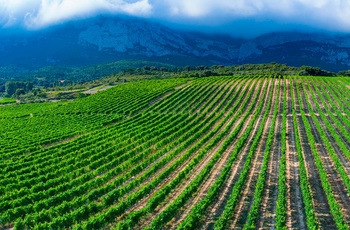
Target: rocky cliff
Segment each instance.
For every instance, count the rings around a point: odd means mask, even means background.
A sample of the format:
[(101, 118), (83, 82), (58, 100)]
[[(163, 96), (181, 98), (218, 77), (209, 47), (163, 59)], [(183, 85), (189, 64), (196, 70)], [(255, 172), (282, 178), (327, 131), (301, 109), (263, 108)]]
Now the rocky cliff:
[(293, 65), (312, 65), (334, 71), (350, 68), (350, 35), (340, 35), (312, 34), (292, 32), (266, 34), (254, 39), (247, 40), (230, 38), (221, 35), (213, 36), (172, 29), (161, 24), (145, 20), (130, 18), (108, 18), (104, 17), (83, 21), (77, 21), (48, 30), (8, 36), (0, 36), (0, 65), (7, 65), (11, 64), (32, 66), (59, 65), (78, 65), (93, 64), (129, 58), (135, 58), (139, 59), (146, 58), (150, 59), (154, 58), (163, 59), (167, 62), (171, 56), (184, 60), (183, 65), (191, 65), (193, 63), (185, 63), (190, 58), (209, 63), (233, 65), (233, 64), (278, 62)]

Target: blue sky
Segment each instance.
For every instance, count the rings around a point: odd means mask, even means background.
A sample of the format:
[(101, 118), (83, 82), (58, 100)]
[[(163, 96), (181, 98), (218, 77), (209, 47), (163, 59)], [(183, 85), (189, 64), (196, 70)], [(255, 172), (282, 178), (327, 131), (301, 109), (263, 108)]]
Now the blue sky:
[(0, 27), (9, 29), (14, 28), (24, 28), (30, 30), (35, 30), (45, 28), (72, 20), (87, 18), (102, 14), (119, 15), (128, 15), (155, 20), (182, 28), (213, 32), (228, 33), (239, 36), (253, 36), (268, 32), (292, 30), (322, 30), (332, 32), (350, 33), (350, 0), (0, 0)]

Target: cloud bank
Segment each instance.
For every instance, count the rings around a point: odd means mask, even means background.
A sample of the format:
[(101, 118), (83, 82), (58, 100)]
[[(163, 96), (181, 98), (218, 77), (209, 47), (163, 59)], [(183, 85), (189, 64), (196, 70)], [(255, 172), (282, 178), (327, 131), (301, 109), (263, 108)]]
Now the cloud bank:
[[(257, 27), (264, 25), (279, 28), (286, 27), (293, 25), (294, 27), (305, 26), (312, 28), (337, 32), (350, 32), (350, 0), (24, 0), (0, 0), (0, 27), (8, 28), (15, 27), (20, 27), (28, 29), (38, 29), (61, 23), (78, 18), (86, 18), (98, 15), (105, 14), (117, 15), (119, 14), (150, 18), (180, 25), (189, 25), (213, 29), (223, 27), (222, 25), (235, 25), (242, 21), (250, 21), (248, 29), (258, 29)], [(254, 23), (259, 26), (254, 27)]]
[(238, 20), (274, 21), (283, 24), (298, 24), (323, 29), (343, 31), (350, 32), (350, 0), (190, 0), (154, 0), (154, 6), (162, 6), (165, 10), (162, 17), (167, 17), (171, 20), (176, 20), (179, 18), (195, 22), (196, 20), (202, 23), (213, 24), (218, 24)]
[(148, 0), (138, 0), (134, 1), (130, 0), (24, 0), (0, 0), (0, 22), (3, 27), (11, 27), (20, 26), (30, 29), (38, 29), (61, 23), (78, 18), (86, 18), (102, 14), (125, 14), (139, 16), (148, 16), (152, 11), (152, 7)]

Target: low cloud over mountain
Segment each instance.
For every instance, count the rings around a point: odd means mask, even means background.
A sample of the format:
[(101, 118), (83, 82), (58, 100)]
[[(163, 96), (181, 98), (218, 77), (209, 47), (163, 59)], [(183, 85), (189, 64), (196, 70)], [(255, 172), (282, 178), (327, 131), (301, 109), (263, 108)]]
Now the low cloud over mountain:
[(30, 68), (51, 65), (62, 65), (78, 66), (101, 63), (123, 59), (145, 59), (187, 65), (202, 63), (223, 64), (230, 65), (248, 63), (255, 63), (278, 62), (293, 65), (309, 65), (318, 66), (330, 70), (337, 71), (350, 68), (350, 36), (293, 32), (273, 33), (266, 34), (253, 39), (238, 39), (222, 35), (212, 36), (204, 34), (175, 30), (161, 24), (147, 20), (124, 17), (99, 17), (94, 19), (77, 21), (46, 30), (36, 31), (25, 34), (16, 34), (0, 36), (0, 65), (14, 65), (32, 67)]
[(86, 0), (82, 1), (60, 0), (0, 0), (0, 27), (7, 28), (41, 29), (69, 21), (90, 18), (99, 15), (130, 15), (170, 23), (191, 30), (221, 32), (227, 32), (233, 35), (243, 37), (252, 37), (268, 32), (294, 29), (301, 30), (317, 30), (333, 32), (350, 32), (350, 1), (342, 0), (235, 0), (228, 1), (224, 0), (111, 0)]

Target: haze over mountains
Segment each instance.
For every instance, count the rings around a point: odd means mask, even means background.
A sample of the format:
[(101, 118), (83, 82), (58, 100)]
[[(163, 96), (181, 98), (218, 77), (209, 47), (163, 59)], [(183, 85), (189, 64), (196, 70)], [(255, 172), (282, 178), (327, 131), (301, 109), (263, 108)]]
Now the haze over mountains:
[(170, 28), (159, 23), (144, 19), (125, 17), (110, 17), (96, 17), (91, 19), (74, 21), (69, 23), (52, 27), (50, 29), (20, 33), (4, 34), (0, 35), (0, 66), (13, 65), (28, 68), (37, 68), (50, 65), (57, 66), (82, 66), (115, 61), (123, 59), (155, 60), (167, 63), (180, 65), (219, 64), (229, 65), (249, 63), (260, 63), (277, 62), (295, 66), (306, 65), (318, 66), (327, 70), (336, 71), (350, 68), (350, 35), (334, 35), (322, 33), (280, 32), (264, 34), (252, 39), (239, 39), (226, 35), (213, 35)]

